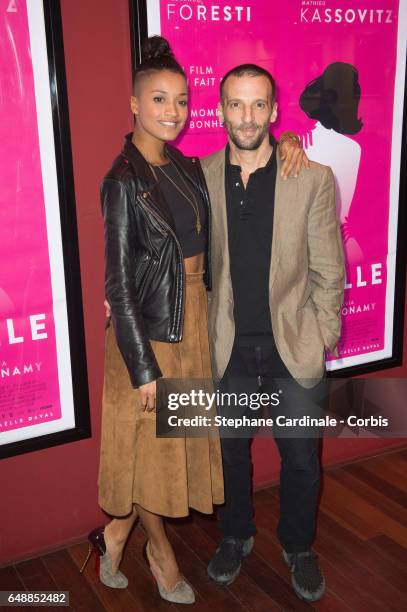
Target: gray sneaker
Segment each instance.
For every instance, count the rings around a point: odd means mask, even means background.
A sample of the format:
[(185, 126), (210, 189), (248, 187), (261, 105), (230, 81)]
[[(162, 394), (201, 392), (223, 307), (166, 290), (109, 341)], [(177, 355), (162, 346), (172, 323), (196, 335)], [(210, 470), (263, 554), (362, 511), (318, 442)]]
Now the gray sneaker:
[(323, 595), (325, 591), (325, 580), (321, 570), (318, 565), (317, 560), (317, 555), (311, 551), (296, 553), (288, 553), (283, 549), (283, 556), (292, 573), (291, 580), (294, 591), (300, 599), (311, 602), (319, 600)]
[(210, 578), (220, 585), (228, 586), (236, 579), (240, 572), (242, 559), (250, 554), (254, 545), (254, 536), (247, 539), (236, 538), (231, 536), (223, 539), (218, 547), (214, 556), (208, 566), (207, 571)]

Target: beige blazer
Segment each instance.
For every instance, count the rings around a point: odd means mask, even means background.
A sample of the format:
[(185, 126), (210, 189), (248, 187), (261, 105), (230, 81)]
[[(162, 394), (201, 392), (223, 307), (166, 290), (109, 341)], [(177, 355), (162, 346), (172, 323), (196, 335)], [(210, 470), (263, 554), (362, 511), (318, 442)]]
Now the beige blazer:
[[(325, 348), (337, 354), (335, 350), (341, 332), (341, 309), (344, 287), (344, 262), (341, 236), (335, 208), (335, 189), (333, 173), (329, 167), (311, 162), (311, 169), (302, 169), (298, 178), (290, 178), (284, 181), (280, 178), (280, 159), (277, 153), (278, 166), (275, 194), (273, 232), (269, 282), (269, 299), (273, 332), (277, 348), (284, 363), (294, 378), (304, 387), (313, 387), (324, 374)], [(212, 239), (211, 243), (212, 290), (209, 294), (209, 336), (214, 378), (222, 378), (230, 358), (235, 332), (233, 313), (233, 295), (230, 272), (225, 186), (225, 149), (201, 159), (212, 205)]]

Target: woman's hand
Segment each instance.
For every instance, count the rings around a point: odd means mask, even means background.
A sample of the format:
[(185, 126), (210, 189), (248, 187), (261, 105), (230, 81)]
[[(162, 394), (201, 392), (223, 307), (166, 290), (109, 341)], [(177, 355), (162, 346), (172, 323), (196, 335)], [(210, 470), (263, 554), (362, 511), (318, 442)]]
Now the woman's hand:
[(141, 404), (144, 411), (150, 412), (155, 411), (156, 403), (156, 381), (153, 381), (140, 386), (139, 388)]
[(302, 164), (307, 170), (310, 166), (309, 160), (300, 143), (291, 138), (287, 138), (280, 144), (280, 157), (284, 162), (281, 171), (281, 177), (285, 180), (290, 176), (298, 177)]

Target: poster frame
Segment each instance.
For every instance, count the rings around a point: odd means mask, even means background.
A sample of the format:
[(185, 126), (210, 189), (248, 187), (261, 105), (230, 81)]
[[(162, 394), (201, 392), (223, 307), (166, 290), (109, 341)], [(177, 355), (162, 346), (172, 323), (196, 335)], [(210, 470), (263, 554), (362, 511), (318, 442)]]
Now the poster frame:
[(61, 226), (61, 237), (63, 256), (70, 353), (72, 388), (74, 404), (74, 415), (75, 427), (64, 430), (0, 445), (0, 459), (6, 458), (80, 440), (91, 437), (91, 427), (85, 342), (77, 225), (69, 116), (60, 0), (43, 0), (47, 53), (47, 70), (49, 77), (52, 113), (52, 125), (55, 149), (55, 155), (59, 200), (59, 210)]
[[(402, 365), (403, 361), (404, 322), (406, 279), (407, 247), (407, 214), (406, 210), (407, 196), (407, 123), (406, 119), (407, 101), (406, 90), (407, 74), (404, 78), (404, 106), (401, 151), (400, 176), (399, 192), (395, 278), (392, 353), (389, 357), (361, 364), (344, 367), (327, 372), (327, 376), (331, 378), (338, 378), (364, 375), (369, 373), (396, 367)], [(142, 40), (148, 36), (147, 5), (148, 0), (129, 0), (130, 27), (133, 77), (135, 68), (140, 61)]]

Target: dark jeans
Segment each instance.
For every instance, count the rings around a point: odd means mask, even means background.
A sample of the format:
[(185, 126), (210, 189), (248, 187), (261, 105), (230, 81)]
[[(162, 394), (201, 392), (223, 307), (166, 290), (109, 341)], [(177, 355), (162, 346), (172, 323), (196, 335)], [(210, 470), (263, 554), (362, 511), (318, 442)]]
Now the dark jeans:
[[(309, 550), (314, 536), (316, 511), (320, 482), (319, 438), (280, 437), (273, 425), (274, 435), (281, 459), (280, 484), (280, 517), (277, 532), (281, 544), (287, 552), (299, 552)], [(269, 409), (269, 415), (286, 414), (287, 408), (290, 414), (320, 416), (314, 403), (307, 401), (312, 390), (304, 389), (293, 380), (281, 359), (275, 347), (244, 347), (235, 345), (226, 371), (219, 388), (220, 392), (231, 393), (255, 393), (262, 392), (273, 393), (281, 386), (281, 378), (294, 386), (301, 400), (299, 408), (297, 402), (294, 410), (281, 405), (277, 408)], [(246, 539), (257, 532), (253, 521), (251, 443), (251, 437), (221, 437), (225, 490), (225, 503), (220, 510), (220, 527), (225, 537), (232, 536)], [(229, 417), (235, 409), (235, 414), (241, 416), (242, 410), (240, 406), (233, 406), (227, 410)], [(261, 416), (250, 411), (250, 416)]]

